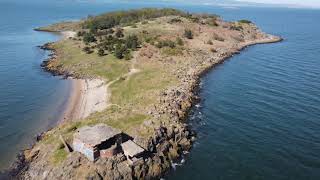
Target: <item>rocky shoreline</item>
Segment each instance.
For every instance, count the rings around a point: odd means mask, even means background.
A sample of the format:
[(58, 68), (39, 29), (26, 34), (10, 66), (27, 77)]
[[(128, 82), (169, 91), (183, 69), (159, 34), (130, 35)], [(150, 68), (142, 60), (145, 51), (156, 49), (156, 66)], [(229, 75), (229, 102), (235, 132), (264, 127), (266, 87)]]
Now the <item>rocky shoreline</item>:
[[(106, 162), (97, 162), (98, 165), (102, 165), (107, 167), (103, 171), (92, 175), (92, 179), (101, 179), (100, 174), (103, 174), (108, 177), (114, 177), (111, 179), (156, 179), (161, 177), (167, 173), (172, 167), (172, 163), (190, 150), (196, 135), (186, 123), (180, 123), (186, 121), (187, 115), (182, 117), (171, 117), (177, 120), (169, 126), (165, 125), (162, 125), (155, 130), (155, 134), (147, 141), (143, 139), (136, 139), (140, 145), (144, 147), (150, 154), (150, 157), (144, 163), (136, 165), (130, 169), (124, 168), (123, 162), (125, 161), (124, 157), (115, 157)], [(16, 179), (34, 179), (34, 177), (24, 176), (24, 172), (29, 171), (29, 166), (33, 159), (37, 157), (39, 151), (34, 151), (34, 145), (30, 148), (23, 150), (17, 156), (16, 160), (9, 171), (3, 173), (5, 177), (10, 177)], [(54, 76), (61, 76), (65, 79), (70, 77), (75, 78), (84, 78), (75, 76), (71, 73), (55, 67), (51, 69), (51, 63), (59, 59), (55, 49), (51, 46), (55, 43), (50, 42), (38, 47), (44, 50), (50, 51), (49, 58), (43, 61), (40, 66), (45, 71), (50, 73)], [(47, 132), (42, 133), (37, 135), (35, 139), (35, 143), (40, 142)], [(78, 155), (77, 156), (75, 162), (87, 161), (88, 160)], [(190, 106), (182, 113), (187, 114), (191, 108), (191, 99), (198, 99), (190, 97)], [(118, 162), (120, 170), (113, 167), (113, 164)], [(174, 94), (169, 93), (170, 94), (174, 96)], [(74, 163), (73, 161), (68, 163)], [(76, 168), (78, 165), (74, 165)], [(71, 176), (67, 178), (73, 178)]]
[[(53, 43), (52, 41), (41, 46), (39, 46), (39, 48), (44, 50), (52, 52), (48, 55), (49, 57), (49, 58), (43, 61), (40, 65), (43, 70), (50, 73), (54, 76), (61, 76), (65, 79), (69, 78), (67, 77), (72, 77), (72, 76), (69, 72), (65, 71), (60, 70), (62, 69), (51, 68), (51, 64), (56, 60), (58, 55), (56, 54), (56, 50), (52, 47)], [(50, 32), (52, 31), (47, 31)]]
[[(142, 177), (146, 179), (162, 177), (171, 167), (172, 162), (180, 158), (192, 148), (192, 144), (196, 138), (196, 132), (192, 131), (192, 128), (188, 126), (187, 121), (188, 115), (193, 106), (201, 99), (198, 96), (200, 85), (200, 81), (203, 76), (217, 65), (221, 64), (234, 55), (239, 53), (243, 49), (253, 45), (260, 44), (274, 43), (284, 40), (281, 38), (273, 36), (270, 38), (256, 41), (242, 46), (235, 50), (220, 55), (220, 58), (213, 61), (208, 60), (213, 63), (212, 64), (203, 69), (198, 71), (194, 75), (189, 81), (188, 87), (179, 87), (176, 89), (172, 89), (164, 92), (161, 101), (167, 104), (163, 108), (168, 111), (169, 106), (174, 108), (170, 109), (169, 110), (174, 115), (170, 118), (175, 119), (175, 123), (182, 124), (178, 129), (171, 126), (161, 126), (153, 138), (149, 143), (148, 148), (151, 152), (156, 146), (156, 155), (154, 161), (157, 164), (150, 164), (150, 160), (146, 165), (135, 167), (134, 170), (134, 177), (138, 178)], [(158, 165), (162, 164), (161, 169), (158, 173), (154, 173), (151, 177), (145, 170)], [(166, 157), (167, 161), (161, 162), (161, 156)], [(165, 165), (169, 163), (170, 165)]]
[[(99, 160), (93, 164), (78, 153), (73, 152), (63, 163), (59, 168), (53, 168), (47, 169), (45, 165), (37, 161), (40, 149), (34, 148), (25, 151), (18, 159), (18, 162), (9, 174), (16, 179), (33, 179), (37, 177), (41, 177), (50, 179), (68, 179), (77, 178), (78, 174), (73, 170), (80, 167), (89, 169), (89, 173), (86, 177), (92, 179), (156, 179), (162, 177), (172, 168), (172, 164), (192, 148), (192, 144), (196, 139), (196, 134), (188, 124), (187, 119), (190, 111), (195, 103), (200, 100), (198, 96), (200, 80), (203, 75), (217, 65), (222, 63), (230, 57), (240, 52), (242, 49), (252, 45), (258, 44), (279, 42), (283, 38), (264, 34), (263, 36), (254, 40), (241, 42), (237, 46), (232, 48), (218, 50), (213, 56), (210, 52), (204, 51), (193, 51), (189, 53), (197, 59), (192, 65), (192, 69), (181, 69), (174, 73), (182, 80), (177, 86), (169, 88), (162, 92), (159, 98), (159, 104), (154, 106), (154, 108), (148, 113), (157, 120), (162, 114), (170, 114), (170, 122), (162, 123), (159, 127), (155, 128), (153, 135), (147, 139), (136, 137), (134, 141), (149, 152), (149, 156), (144, 161), (133, 166), (128, 166), (122, 154), (106, 160)], [(43, 69), (53, 74), (65, 77), (84, 78), (73, 72), (65, 71), (61, 66), (52, 66), (58, 59), (58, 55), (52, 45), (52, 43), (48, 43), (41, 47), (52, 52), (49, 59), (44, 61), (41, 65)], [(43, 139), (40, 135), (38, 140)]]
[[(244, 46), (239, 49), (232, 52), (221, 54), (218, 60), (208, 59), (212, 63), (205, 68), (194, 73), (187, 82), (183, 88), (183, 86), (168, 90), (162, 94), (161, 101), (165, 104), (154, 112), (169, 111), (172, 116), (172, 124), (164, 124), (155, 130), (155, 133), (148, 141), (136, 139), (137, 143), (138, 143), (151, 153), (150, 157), (144, 162), (131, 167), (127, 167), (124, 156), (118, 156), (106, 161), (98, 160), (95, 164), (96, 168), (90, 176), (93, 179), (102, 179), (105, 177), (113, 177), (110, 179), (156, 179), (161, 177), (167, 173), (172, 167), (172, 163), (182, 156), (192, 148), (192, 143), (196, 140), (196, 135), (187, 123), (188, 114), (195, 103), (200, 100), (197, 95), (199, 88), (200, 78), (215, 66), (222, 63), (230, 57), (238, 53), (242, 49), (251, 45), (263, 43), (268, 43), (281, 41), (283, 39), (275, 38), (277, 39), (258, 41)], [(74, 157), (67, 160), (65, 165), (66, 171), (73, 171), (68, 168), (74, 168), (90, 162), (79, 154), (73, 154)], [(23, 179), (28, 178), (32, 179), (34, 177), (26, 176), (22, 172), (28, 170), (28, 163), (23, 156), (20, 158), (21, 162), (19, 166), (20, 172), (15, 170), (14, 174)], [(61, 172), (54, 177), (72, 178), (75, 175), (71, 174), (66, 175)], [(37, 156), (37, 151), (31, 150), (29, 156), (33, 157), (33, 158)], [(33, 169), (34, 174), (39, 169)], [(60, 74), (62, 73), (58, 71), (53, 72)], [(152, 114), (157, 117), (157, 112)]]
[[(158, 128), (153, 136), (147, 141), (143, 141), (137, 142), (150, 152), (154, 154), (144, 162), (128, 169), (123, 163), (125, 161), (123, 157), (116, 157), (105, 162), (99, 161), (97, 162), (97, 166), (102, 165), (104, 168), (92, 174), (90, 178), (97, 179), (103, 179), (103, 177), (112, 177), (112, 179), (156, 179), (161, 177), (167, 173), (172, 167), (172, 163), (191, 149), (192, 143), (195, 139), (196, 135), (187, 124), (187, 116), (194, 104), (201, 99), (197, 96), (199, 88), (200, 78), (213, 68), (215, 66), (222, 63), (230, 57), (238, 53), (242, 49), (255, 44), (277, 42), (283, 39), (276, 39), (273, 41), (263, 41), (250, 44), (244, 46), (238, 51), (222, 54), (219, 60), (213, 61), (211, 65), (202, 70), (197, 72), (191, 79), (188, 87), (177, 87), (181, 90), (171, 89), (164, 92), (161, 101), (167, 104), (159, 109), (165, 109), (172, 112), (173, 123), (169, 125), (163, 125)], [(17, 163), (10, 173), (11, 176), (20, 179), (31, 179), (34, 177), (28, 176), (24, 176), (24, 172), (28, 170), (29, 161), (26, 159), (34, 159), (37, 155), (37, 151), (27, 150), (30, 157), (26, 158), (24, 153), (19, 155)], [(68, 162), (71, 166), (66, 164), (66, 168), (78, 167), (83, 162), (88, 161), (79, 155), (77, 155)], [(48, 61), (44, 61), (43, 67), (54, 75), (70, 76), (68, 73), (57, 70), (52, 71), (47, 65), (50, 64), (50, 60)], [(45, 46), (46, 49), (54, 52), (54, 49), (47, 48), (50, 46)], [(41, 135), (36, 139), (41, 141)], [(62, 174), (61, 177), (68, 178), (72, 178), (72, 174), (70, 177), (64, 177)], [(57, 173), (55, 177), (60, 177)], [(56, 56), (52, 55), (51, 58)]]

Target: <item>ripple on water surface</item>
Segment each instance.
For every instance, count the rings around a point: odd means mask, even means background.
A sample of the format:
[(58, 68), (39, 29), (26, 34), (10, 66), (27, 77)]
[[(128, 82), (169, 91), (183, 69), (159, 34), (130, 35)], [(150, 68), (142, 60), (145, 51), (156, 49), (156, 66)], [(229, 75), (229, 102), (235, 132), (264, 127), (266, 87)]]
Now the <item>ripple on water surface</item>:
[[(281, 26), (268, 27), (275, 32), (281, 33), (287, 39), (281, 43), (273, 44), (259, 45), (246, 49), (239, 55), (233, 57), (209, 73), (202, 79), (201, 98), (200, 108), (194, 108), (191, 120), (193, 126), (199, 135), (197, 144), (188, 157), (184, 166), (179, 167), (168, 179), (241, 179), (245, 180), (252, 179), (309, 179), (316, 180), (320, 178), (320, 120), (320, 58), (320, 52), (318, 48), (320, 37), (315, 29), (320, 28), (318, 24), (308, 24), (308, 28), (303, 28), (304, 23), (298, 24), (292, 19), (288, 21), (289, 12), (285, 15), (279, 12), (277, 21), (272, 21), (276, 24), (285, 22), (289, 28), (283, 30)], [(303, 14), (298, 18), (291, 12), (298, 22), (304, 18), (316, 20), (320, 13), (315, 13), (313, 17), (309, 17), (310, 13)], [(262, 25), (267, 20), (265, 16), (256, 15)], [(200, 111), (201, 117), (196, 116)]]

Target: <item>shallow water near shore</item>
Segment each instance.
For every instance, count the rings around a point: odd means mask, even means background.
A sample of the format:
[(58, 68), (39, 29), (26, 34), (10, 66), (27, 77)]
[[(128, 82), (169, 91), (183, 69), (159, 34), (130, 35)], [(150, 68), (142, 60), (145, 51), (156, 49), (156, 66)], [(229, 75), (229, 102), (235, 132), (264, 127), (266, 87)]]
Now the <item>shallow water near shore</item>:
[[(36, 19), (29, 10), (16, 7), (14, 4), (4, 6), (1, 2), (0, 5), (0, 83), (1, 81), (0, 95), (0, 169), (7, 168), (19, 151), (27, 147), (34, 141), (37, 134), (53, 126), (59, 117), (59, 113), (66, 102), (70, 85), (67, 81), (62, 81), (60, 77), (54, 77), (47, 73), (42, 71), (39, 65), (44, 58), (46, 58), (49, 52), (44, 51), (37, 47), (49, 41), (54, 41), (59, 38), (57, 35), (46, 33), (33, 32), (32, 27), (41, 22), (33, 21)], [(17, 14), (17, 10), (22, 11)]]
[(194, 108), (189, 120), (198, 134), (198, 138), (191, 152), (187, 155), (183, 164), (178, 166), (166, 179), (301, 179), (320, 179), (320, 120), (320, 81), (319, 77), (320, 67), (320, 36), (319, 31), (320, 25), (316, 23), (320, 17), (320, 11), (316, 10), (265, 8), (232, 8), (201, 6), (184, 6), (180, 4), (152, 4), (148, 3), (130, 4), (112, 4), (95, 2), (75, 1), (47, 1), (33, 0), (26, 2), (21, 2), (17, 0), (5, 0), (0, 3), (0, 79), (1, 84), (0, 95), (0, 168), (5, 168), (12, 161), (19, 149), (26, 148), (36, 134), (55, 124), (61, 110), (69, 94), (70, 83), (58, 77), (53, 77), (48, 73), (42, 71), (39, 65), (48, 53), (36, 46), (59, 39), (57, 35), (32, 31), (33, 28), (65, 20), (71, 20), (83, 18), (89, 14), (96, 14), (111, 10), (142, 7), (176, 7), (190, 11), (216, 13), (228, 20), (249, 19), (254, 22), (266, 32), (284, 37), (285, 41), (274, 44), (257, 45), (246, 49), (239, 55), (235, 56), (203, 77), (200, 95), (202, 99), (198, 107)]
[(316, 180), (320, 178), (320, 119), (320, 81), (319, 77), (320, 67), (320, 54), (319, 47), (320, 43), (319, 24), (315, 23), (320, 16), (320, 11), (294, 10), (279, 11), (270, 9), (257, 11), (253, 9), (245, 11), (236, 11), (226, 16), (232, 19), (239, 16), (254, 20), (265, 31), (279, 35), (286, 39), (282, 43), (258, 45), (245, 49), (240, 55), (236, 55), (217, 67), (202, 78), (200, 95), (202, 100), (198, 107), (194, 108), (190, 118), (190, 122), (198, 133), (198, 139), (183, 166), (179, 166), (175, 171), (171, 173), (168, 179), (225, 179), (229, 180), (272, 179), (309, 179)]
[(102, 13), (108, 11), (123, 9), (150, 6), (147, 4), (136, 3), (127, 5), (116, 3), (111, 4), (109, 3), (86, 1), (62, 1), (50, 0), (46, 1), (36, 0), (25, 1), (15, 0), (2, 0), (0, 3), (0, 80), (1, 84), (0, 93), (0, 170), (6, 169), (12, 163), (19, 151), (28, 147), (35, 141), (35, 136), (40, 133), (56, 125), (67, 102), (71, 88), (71, 82), (66, 80), (62, 80), (61, 77), (54, 77), (49, 73), (43, 71), (40, 67), (41, 62), (46, 58), (49, 53), (48, 51), (41, 50), (38, 46), (42, 45), (47, 42), (56, 41), (60, 38), (57, 34), (33, 31), (34, 28), (51, 24), (63, 21), (77, 20), (90, 15)]

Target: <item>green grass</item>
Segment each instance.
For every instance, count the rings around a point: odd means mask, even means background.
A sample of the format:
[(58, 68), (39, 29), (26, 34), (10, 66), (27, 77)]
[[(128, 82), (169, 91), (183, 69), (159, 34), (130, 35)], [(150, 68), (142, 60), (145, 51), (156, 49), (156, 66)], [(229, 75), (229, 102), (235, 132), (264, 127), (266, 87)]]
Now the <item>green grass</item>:
[(146, 120), (148, 116), (147, 116), (143, 114), (129, 114), (129, 115), (122, 118), (121, 118), (114, 120), (107, 121), (107, 124), (113, 127), (120, 129), (125, 132), (127, 132), (132, 127), (134, 127), (141, 124), (142, 123)]
[[(79, 77), (85, 77), (102, 78), (109, 81), (117, 80), (109, 86), (109, 91), (111, 92), (110, 103), (115, 105), (109, 106), (105, 111), (94, 113), (87, 118), (79, 122), (68, 122), (63, 124), (49, 132), (39, 144), (48, 148), (50, 162), (54, 165), (61, 163), (67, 157), (67, 153), (59, 145), (59, 134), (69, 143), (72, 143), (73, 133), (79, 128), (88, 125), (93, 125), (99, 123), (104, 123), (129, 134), (133, 136), (148, 137), (153, 131), (153, 127), (144, 125), (144, 121), (152, 120), (152, 122), (157, 124), (161, 121), (168, 121), (168, 117), (164, 116), (154, 122), (154, 118), (147, 113), (155, 104), (159, 103), (159, 94), (168, 87), (174, 85), (179, 81), (176, 76), (171, 74), (171, 68), (160, 62), (154, 61), (148, 61), (137, 59), (136, 61), (130, 60), (120, 60), (116, 58), (111, 54), (104, 56), (100, 56), (95, 52), (87, 54), (81, 50), (86, 46), (80, 41), (68, 39), (53, 43), (58, 56), (58, 61), (52, 65), (72, 73)], [(151, 37), (155, 38), (172, 30), (165, 25), (154, 22), (150, 20), (148, 24), (137, 24), (137, 28), (126, 27), (124, 33), (127, 35), (138, 33), (139, 37), (143, 35), (142, 30), (147, 30)], [(162, 48), (164, 54), (169, 55), (179, 55), (182, 51), (182, 47), (179, 46), (172, 49)], [(134, 61), (134, 68), (139, 69), (138, 72), (129, 76), (126, 76), (132, 67)], [(89, 46), (95, 45), (91, 43)]]
[(72, 22), (74, 21), (70, 21), (68, 22), (62, 22), (53, 24), (48, 26), (36, 28), (36, 30), (45, 31), (53, 32), (68, 31), (76, 31), (81, 29), (81, 25), (82, 21)]
[[(140, 126), (147, 117), (145, 110), (151, 107), (158, 102), (157, 98), (160, 92), (167, 87), (174, 84), (178, 81), (175, 76), (169, 76), (166, 68), (162, 67), (162, 64), (149, 62), (139, 63), (134, 66), (141, 71), (124, 78), (118, 78), (128, 73), (131, 67), (131, 61), (119, 60), (112, 55), (98, 56), (96, 52), (89, 54), (87, 54), (81, 50), (85, 45), (81, 42), (68, 39), (55, 43), (54, 47), (57, 51), (59, 57), (59, 61), (55, 66), (61, 66), (62, 68), (75, 73), (81, 77), (84, 76), (105, 78), (109, 81), (117, 80), (109, 87), (111, 94), (110, 104), (116, 104), (115, 106), (111, 106), (106, 110), (92, 115), (80, 123), (72, 123), (64, 127), (59, 131), (65, 138), (70, 139), (75, 129), (85, 125), (99, 123), (105, 123), (124, 131), (129, 131)], [(141, 30), (141, 27), (137, 28), (128, 27), (125, 32), (127, 36), (137, 30)], [(180, 46), (171, 51), (166, 53), (170, 54), (179, 54)], [(150, 28), (152, 29), (155, 27), (151, 25)], [(152, 22), (148, 24), (149, 26)]]
[[(188, 55), (189, 43), (188, 43), (167, 47), (157, 48), (155, 45), (162, 40), (169, 40), (177, 42), (177, 37), (182, 37), (185, 29), (189, 28), (194, 30), (198, 28), (198, 24), (192, 22), (189, 20), (200, 21), (199, 17), (195, 18), (189, 17), (181, 17), (181, 23), (168, 23), (174, 16), (148, 19), (148, 22), (142, 22), (130, 21), (120, 24), (128, 26), (123, 27), (124, 35), (127, 36), (135, 34), (142, 42), (142, 51), (137, 50), (131, 60), (119, 60), (112, 54), (101, 56), (98, 55), (96, 46), (104, 40), (103, 34), (97, 35), (97, 42), (88, 44), (84, 44), (79, 37), (59, 41), (53, 44), (58, 56), (58, 60), (52, 62), (51, 67), (70, 72), (76, 77), (81, 78), (102, 78), (109, 82), (113, 81), (108, 90), (111, 94), (109, 101), (109, 106), (104, 111), (91, 114), (89, 117), (78, 122), (67, 122), (47, 132), (42, 141), (36, 144), (45, 152), (49, 162), (55, 165), (61, 164), (66, 158), (68, 154), (64, 150), (59, 139), (59, 134), (63, 137), (67, 143), (72, 143), (74, 133), (79, 128), (88, 125), (93, 125), (99, 123), (104, 123), (127, 133), (133, 137), (149, 138), (155, 127), (161, 124), (172, 123), (172, 119), (171, 114), (166, 111), (159, 116), (153, 116), (151, 112), (158, 111), (161, 98), (161, 94), (164, 90), (176, 87), (179, 83), (183, 83), (177, 73), (181, 70), (187, 70), (192, 67), (193, 60), (179, 55)], [(83, 22), (76, 24), (62, 23), (47, 27), (44, 29), (55, 31), (77, 28)], [(230, 24), (232, 30), (242, 31), (251, 26), (248, 21), (240, 21)], [(225, 35), (221, 34), (218, 35), (213, 32), (211, 38), (218, 41), (228, 41)], [(90, 55), (83, 51), (84, 46), (94, 50)], [(127, 75), (132, 67), (139, 70), (136, 74)], [(100, 16), (97, 22), (105, 23), (104, 16)], [(211, 23), (216, 23), (215, 18), (210, 15)], [(217, 24), (210, 24), (207, 26), (217, 30), (217, 27), (210, 27)], [(211, 49), (213, 51), (215, 42), (214, 40)], [(87, 30), (80, 27), (83, 32)], [(208, 66), (208, 63), (201, 66)], [(97, 18), (91, 18), (92, 21)]]
[(165, 33), (170, 33), (171, 29), (169, 29), (167, 24), (160, 23), (159, 21), (149, 21), (148, 24), (136, 24), (137, 26), (137, 28), (133, 28), (129, 26), (125, 27), (124, 26), (125, 32), (125, 34), (129, 35), (136, 34), (140, 35), (142, 31), (147, 31), (149, 35), (153, 36), (154, 37), (160, 35), (167, 34)]
[[(91, 125), (99, 123), (104, 123), (128, 133), (132, 132), (133, 134), (137, 135), (148, 136), (149, 129), (144, 132), (136, 131), (143, 123), (151, 118), (146, 111), (151, 108), (158, 102), (159, 93), (166, 88), (177, 83), (178, 79), (174, 76), (170, 76), (167, 68), (161, 63), (150, 61), (136, 62), (134, 66), (140, 71), (129, 76), (126, 76), (132, 67), (132, 60), (120, 60), (116, 58), (111, 54), (103, 56), (99, 56), (96, 51), (90, 54), (86, 54), (82, 49), (86, 46), (92, 46), (94, 43), (87, 45), (80, 41), (68, 39), (53, 43), (58, 56), (58, 61), (52, 65), (72, 73), (79, 77), (85, 77), (102, 78), (110, 81), (117, 80), (108, 88), (111, 93), (110, 104), (115, 104), (110, 106), (104, 111), (95, 113), (80, 122), (70, 122), (62, 125), (44, 138), (43, 144), (55, 146), (59, 143), (59, 135), (61, 134), (67, 142), (72, 142), (72, 136), (76, 129), (86, 125)], [(172, 27), (165, 24), (160, 24), (156, 21), (149, 21), (148, 24), (137, 23), (137, 28), (125, 27), (124, 30), (125, 35), (136, 34), (143, 36), (142, 30), (147, 30), (149, 35), (156, 37), (169, 32)], [(178, 55), (183, 51), (181, 46), (173, 48), (162, 48), (164, 54), (169, 55)], [(65, 156), (59, 149), (53, 151), (53, 155), (54, 162), (58, 162)]]
[(127, 104), (132, 103), (136, 106), (145, 106), (153, 104), (158, 100), (154, 97), (157, 95), (153, 92), (163, 89), (169, 85), (176, 82), (173, 78), (169, 77), (165, 77), (166, 72), (160, 68), (151, 66), (150, 66), (133, 75), (128, 79), (124, 79), (117, 82), (111, 86), (112, 93), (111, 102), (118, 105), (123, 106)]
[(247, 24), (253, 23), (251, 21), (243, 19), (244, 20), (240, 20), (237, 22)]
[(52, 159), (51, 157), (51, 162), (55, 165), (56, 165), (64, 161), (68, 154), (67, 153), (64, 149), (65, 148), (59, 148), (61, 149), (57, 149), (53, 154)]
[(178, 56), (183, 54), (183, 48), (181, 47), (176, 47), (172, 48), (168, 47), (163, 48), (161, 49), (161, 53), (164, 55), (171, 56)]
[(84, 26), (85, 27), (89, 29), (106, 29), (114, 27), (118, 25), (122, 25), (121, 26), (130, 24), (143, 21), (148, 20), (155, 18), (172, 15), (178, 15), (183, 16), (188, 15), (184, 12), (176, 9), (166, 8), (161, 9), (155, 8), (145, 8), (141, 9), (132, 10), (124, 11), (116, 11), (103, 14), (93, 17), (87, 18), (83, 24)]
[(76, 73), (76, 75), (82, 76), (97, 77), (104, 78), (109, 80), (113, 80), (127, 73), (129, 69), (130, 62), (124, 60), (120, 60), (116, 58), (111, 54), (104, 56), (100, 56), (95, 52), (91, 54), (87, 54), (82, 51), (81, 44), (72, 40), (66, 40), (55, 43), (54, 47), (57, 51), (59, 56), (59, 64), (56, 66), (62, 66), (62, 68)]

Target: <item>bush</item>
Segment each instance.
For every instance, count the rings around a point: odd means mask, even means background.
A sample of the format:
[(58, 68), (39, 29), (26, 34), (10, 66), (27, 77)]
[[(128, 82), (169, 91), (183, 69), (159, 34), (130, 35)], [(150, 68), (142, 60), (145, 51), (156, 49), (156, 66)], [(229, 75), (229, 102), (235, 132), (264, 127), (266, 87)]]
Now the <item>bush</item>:
[(147, 37), (145, 37), (144, 40), (147, 44), (148, 43), (154, 42), (154, 38), (153, 38), (149, 36)]
[(148, 24), (148, 21), (145, 20), (140, 23), (142, 24), (145, 25), (143, 24)]
[(248, 20), (242, 19), (244, 20), (239, 20), (238, 22), (240, 23), (251, 24), (252, 22)]
[(218, 51), (216, 49), (212, 48), (209, 50), (213, 53), (216, 53)]
[(83, 40), (85, 43), (96, 42), (96, 39), (92, 33), (85, 33), (83, 36)]
[(78, 31), (77, 34), (78, 37), (82, 36), (86, 33), (83, 31)]
[(100, 56), (104, 56), (105, 54), (104, 50), (100, 48), (99, 50), (98, 48), (98, 55)]
[(120, 28), (119, 27), (116, 31), (115, 35), (117, 38), (121, 38), (124, 37), (123, 30)]
[(166, 55), (171, 56), (178, 56), (183, 54), (183, 49), (182, 47), (178, 47), (174, 48), (164, 47), (166, 48), (161, 49), (161, 52)]
[(157, 42), (155, 46), (158, 48), (162, 48), (163, 46), (162, 42)]
[(106, 43), (109, 44), (113, 44), (111, 43), (115, 41), (115, 39), (112, 35), (108, 35), (105, 39)]
[(175, 42), (174, 42), (170, 40), (171, 41), (166, 41), (165, 44), (165, 46), (169, 46), (167, 47), (174, 48), (176, 46)]
[(193, 34), (191, 30), (190, 29), (186, 29), (184, 33), (184, 36), (188, 39), (193, 39)]
[(114, 32), (114, 30), (112, 29), (107, 29), (108, 34), (113, 34)]
[(125, 44), (126, 48), (128, 48), (134, 50), (138, 48), (139, 44), (138, 37), (135, 35), (130, 35), (128, 36), (127, 36), (125, 40)]
[(179, 37), (176, 38), (176, 42), (179, 46), (183, 46), (184, 44), (183, 40)]
[(213, 45), (213, 43), (210, 39), (209, 41), (208, 39), (207, 44), (212, 45)]
[(112, 45), (107, 45), (106, 48), (107, 51), (112, 52), (115, 50), (114, 46)]
[(85, 28), (92, 29), (107, 29), (112, 28), (118, 25), (123, 25), (127, 24), (134, 23), (141, 21), (165, 16), (174, 15), (179, 16), (177, 15), (184, 16), (187, 14), (181, 11), (169, 8), (158, 9), (156, 8), (145, 8), (143, 9), (124, 11), (119, 11), (108, 13), (93, 17), (88, 17), (88, 19), (83, 23), (83, 27)]
[(86, 46), (83, 48), (83, 51), (88, 54), (91, 54), (93, 52), (90, 47)]
[(107, 30), (100, 30), (96, 32), (95, 35), (98, 36), (104, 36), (109, 34), (109, 31)]
[(130, 51), (128, 50), (127, 49), (124, 53), (124, 59), (127, 60), (128, 60), (132, 59), (132, 55)]
[(179, 18), (174, 18), (170, 20), (169, 23), (173, 24), (174, 23), (179, 23), (183, 21)]
[(119, 59), (122, 59), (124, 56), (125, 51), (127, 50), (122, 44), (118, 43), (115, 48), (114, 53), (115, 57)]
[(97, 34), (98, 30), (99, 29), (89, 29), (89, 33), (96, 34)]
[(159, 41), (156, 45), (156, 47), (160, 48), (167, 47), (174, 48), (176, 46), (175, 42), (174, 42), (170, 40), (163, 40)]
[(213, 26), (218, 26), (218, 22), (217, 24), (216, 20), (210, 20), (208, 23), (208, 25)]
[(224, 38), (221, 37), (215, 34), (214, 33), (214, 38), (213, 36), (214, 40), (220, 41), (224, 41)]
[(234, 25), (230, 27), (230, 30), (240, 31), (244, 29), (243, 28), (242, 26), (236, 26)]
[(188, 18), (192, 21), (191, 22), (195, 23), (199, 23), (200, 22), (200, 18), (195, 16), (191, 16)]
[(244, 39), (241, 37), (237, 36), (233, 36), (232, 38), (237, 41), (240, 42), (244, 42)]

